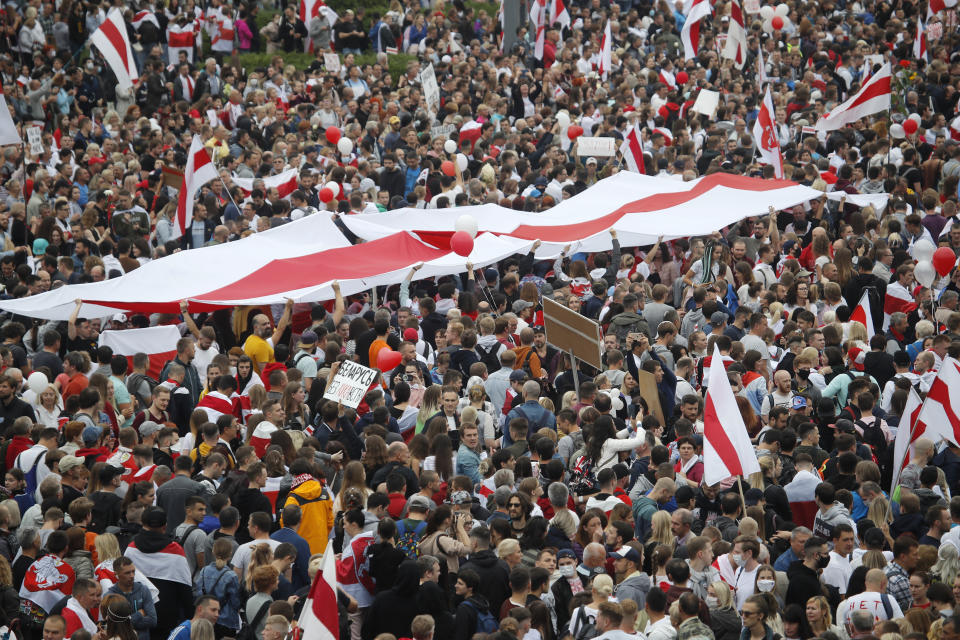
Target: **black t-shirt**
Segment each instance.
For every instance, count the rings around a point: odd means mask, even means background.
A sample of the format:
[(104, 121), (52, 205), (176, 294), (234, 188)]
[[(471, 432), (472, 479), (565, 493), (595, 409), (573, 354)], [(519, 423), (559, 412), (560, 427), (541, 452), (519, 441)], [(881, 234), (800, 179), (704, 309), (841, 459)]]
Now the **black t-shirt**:
[(79, 335), (73, 339), (68, 338), (65, 342), (67, 352), (74, 351), (86, 351), (95, 357), (98, 345), (96, 340), (89, 338), (83, 338)]
[(44, 351), (40, 351), (33, 357), (33, 366), (34, 370), (44, 367), (48, 368), (54, 378), (63, 372), (62, 361), (57, 354)]
[(22, 585), (25, 575), (30, 566), (36, 559), (25, 555), (21, 555), (13, 562), (12, 567), (13, 585), (15, 589), (19, 590)]
[(98, 491), (93, 493), (90, 497), (94, 504), (92, 511), (92, 517), (89, 529), (96, 533), (103, 533), (108, 526), (114, 526), (118, 525), (120, 520), (122, 499), (114, 493), (102, 491)]

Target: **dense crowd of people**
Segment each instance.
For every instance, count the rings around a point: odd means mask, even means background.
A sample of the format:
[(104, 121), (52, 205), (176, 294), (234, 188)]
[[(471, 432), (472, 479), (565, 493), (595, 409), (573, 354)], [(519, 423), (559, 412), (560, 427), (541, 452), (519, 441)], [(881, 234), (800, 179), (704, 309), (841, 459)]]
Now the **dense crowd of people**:
[[(637, 126), (647, 174), (687, 181), (718, 172), (772, 179), (775, 168), (755, 161), (752, 129), (765, 88), (771, 89), (786, 178), (850, 200), (817, 200), (738, 223), (709, 235), (623, 248), (611, 229), (612, 251), (537, 260), (533, 252), (448, 277), (420, 279), (415, 266), (402, 283), (321, 303), (194, 311), (81, 318), (81, 302), (65, 323), (5, 314), (0, 332), (0, 468), (0, 626), (23, 640), (277, 640), (322, 632), (297, 623), (325, 554), (336, 554), (339, 638), (370, 640), (494, 637), (498, 640), (959, 640), (960, 631), (960, 446), (947, 440), (916, 439), (901, 462), (893, 449), (911, 394), (927, 395), (941, 368), (960, 356), (960, 269), (926, 287), (914, 280), (914, 250), (924, 240), (960, 253), (957, 205), (960, 170), (957, 15), (950, 1), (788, 0), (773, 24), (757, 3), (718, 0), (695, 32), (696, 57), (684, 57), (685, 2), (552, 0), (544, 31), (502, 15), (496, 4), (392, 1), (387, 9), (282, 6), (265, 21), (267, 7), (219, 0), (131, 4), (36, 0), (0, 10), (0, 80), (17, 127), (41, 127), (40, 141), (5, 149), (0, 172), (0, 282), (4, 300), (114, 278), (178, 251), (236, 241), (308, 215), (330, 215), (349, 239), (342, 216), (406, 208), (432, 209), (493, 203), (549, 218), (551, 207), (625, 168), (620, 157), (583, 157), (571, 133), (622, 140)], [(716, 347), (762, 472), (712, 483), (704, 480), (704, 399)], [(600, 323), (603, 368), (572, 360), (544, 332), (543, 297)], [(830, 133), (811, 128), (887, 61), (893, 68), (894, 108)], [(121, 10), (141, 78), (131, 90), (120, 89), (110, 65), (87, 41), (115, 8)], [(101, 330), (177, 325), (176, 357), (158, 364), (145, 352), (128, 358), (97, 342)], [(201, 138), (223, 178), (204, 185), (184, 233), (175, 228), (179, 182), (193, 136)], [(323, 397), (345, 361), (373, 368), (377, 377), (354, 409)], [(745, 21), (747, 48), (739, 61), (724, 51), (733, 18)], [(702, 89), (720, 92), (720, 106), (708, 116), (691, 108)], [(429, 103), (421, 72), (433, 64), (440, 105)], [(890, 194), (885, 206), (856, 206), (855, 194)], [(294, 169), (297, 188), (283, 198), (275, 177)], [(242, 53), (276, 53), (267, 66), (243, 66)], [(285, 53), (315, 52), (306, 69), (285, 63)], [(390, 74), (391, 56), (409, 54), (404, 72)], [(400, 352), (399, 365), (380, 371), (388, 351)], [(866, 294), (872, 315), (850, 319)], [(607, 26), (613, 43), (609, 65), (602, 51)]]

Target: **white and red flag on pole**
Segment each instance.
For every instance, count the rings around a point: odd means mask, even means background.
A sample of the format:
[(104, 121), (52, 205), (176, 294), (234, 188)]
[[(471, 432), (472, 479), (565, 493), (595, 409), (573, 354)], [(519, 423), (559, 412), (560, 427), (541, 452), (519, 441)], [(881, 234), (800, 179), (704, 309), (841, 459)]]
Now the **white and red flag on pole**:
[(960, 362), (952, 358), (946, 357), (924, 401), (914, 426), (916, 437), (924, 436), (936, 443), (943, 439), (960, 446)]
[(0, 146), (5, 145), (20, 145), (23, 141), (19, 133), (1, 89), (0, 90)]
[[(264, 185), (264, 189), (276, 188), (280, 197), (284, 199), (288, 198), (299, 186), (298, 178), (299, 174), (296, 168), (292, 168), (279, 174), (262, 178)], [(231, 180), (235, 186), (239, 187), (243, 192), (245, 197), (250, 197), (253, 190), (254, 178), (239, 178), (232, 175)]]
[(699, 50), (700, 28), (700, 20), (712, 14), (711, 3), (707, 0), (696, 0), (686, 17), (681, 32), (681, 38), (684, 48), (684, 59), (691, 59), (696, 58)]
[(111, 348), (114, 354), (123, 356), (127, 359), (129, 370), (133, 369), (133, 357), (138, 353), (144, 353), (148, 355), (149, 362), (147, 374), (154, 379), (158, 379), (165, 363), (175, 358), (176, 354), (176, 345), (181, 336), (176, 326), (165, 325), (160, 326), (123, 330), (108, 330), (101, 333), (98, 339), (99, 346), (106, 346)]
[(763, 58), (762, 51), (763, 47), (761, 45), (758, 49), (757, 62), (758, 66), (757, 81), (759, 87), (762, 88), (765, 83), (769, 82), (769, 78), (767, 75)]
[(747, 38), (742, 9), (739, 0), (732, 0), (730, 8), (730, 17), (726, 42), (722, 54), (723, 57), (733, 60), (737, 68), (742, 68), (746, 61), (747, 55)]
[(539, 60), (542, 60), (544, 55), (545, 35), (547, 24), (548, 9), (546, 4), (546, 0), (533, 0), (530, 10), (530, 19), (534, 26), (535, 41), (534, 52), (534, 57)]
[(894, 464), (891, 491), (892, 496), (898, 484), (900, 475), (909, 458), (909, 453), (914, 442), (923, 435), (915, 429), (922, 406), (922, 402), (916, 390), (911, 386), (905, 407), (900, 421), (894, 445)]
[(606, 79), (607, 75), (612, 67), (612, 33), (609, 19), (605, 26), (601, 45), (599, 58), (598, 71), (602, 79)]
[(571, 24), (571, 18), (563, 0), (551, 0), (549, 8), (548, 26), (553, 27), (553, 25), (558, 24), (564, 28), (569, 28)]
[(643, 151), (643, 147), (639, 123), (636, 123), (627, 134), (619, 149), (624, 160), (629, 170), (644, 175), (646, 175)]
[(116, 76), (118, 89), (126, 89), (132, 87), (139, 77), (130, 41), (127, 34), (125, 21), (119, 9), (114, 8), (110, 10), (105, 20), (90, 38), (91, 44), (97, 47), (101, 54)]
[(218, 177), (217, 171), (210, 158), (209, 154), (198, 136), (194, 136), (189, 152), (185, 170), (183, 186), (179, 193), (176, 217), (173, 232), (174, 239), (179, 237), (187, 232), (192, 223), (194, 203), (197, 194), (202, 186)]
[(160, 31), (160, 25), (154, 13), (148, 10), (142, 10), (135, 14), (131, 24), (135, 30), (139, 31), (140, 27), (146, 22), (152, 23)]
[(928, 61), (927, 50), (927, 40), (922, 19), (918, 15), (917, 22), (917, 29), (913, 45), (913, 52), (916, 60), (926, 62)]
[(753, 128), (753, 135), (761, 161), (774, 167), (774, 171), (776, 179), (783, 179), (784, 175), (782, 157), (779, 140), (776, 129), (775, 120), (775, 113), (769, 87), (768, 85)]
[(948, 8), (952, 8), (957, 6), (959, 0), (928, 0), (928, 10), (927, 14), (928, 18), (933, 16), (940, 12)]
[(868, 342), (875, 334), (875, 329), (870, 304), (868, 291), (865, 290), (857, 306), (850, 315), (850, 321), (856, 321), (861, 323), (865, 326), (867, 333), (867, 338)]
[(710, 485), (715, 484), (732, 476), (747, 476), (761, 471), (759, 463), (728, 380), (719, 348), (715, 347), (709, 370), (710, 374), (704, 409), (704, 483)]
[(891, 99), (891, 64), (887, 62), (863, 85), (859, 92), (837, 107), (817, 120), (815, 128), (819, 131), (832, 131), (843, 127), (865, 117), (890, 109)]
[(321, 570), (316, 573), (300, 617), (298, 626), (302, 631), (299, 640), (339, 640), (339, 624), (336, 587), (337, 583), (337, 570), (332, 545), (328, 545), (322, 560)]

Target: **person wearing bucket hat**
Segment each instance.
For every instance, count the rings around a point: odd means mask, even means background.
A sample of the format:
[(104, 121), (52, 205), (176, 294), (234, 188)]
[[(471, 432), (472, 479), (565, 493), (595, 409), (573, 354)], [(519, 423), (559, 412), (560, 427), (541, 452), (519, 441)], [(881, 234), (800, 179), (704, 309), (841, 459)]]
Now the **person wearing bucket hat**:
[(303, 374), (303, 383), (306, 390), (309, 394), (313, 382), (317, 375), (319, 364), (323, 362), (322, 356), (319, 352), (320, 341), (316, 332), (312, 330), (307, 330), (301, 334), (297, 345), (298, 350), (293, 357), (294, 366)]

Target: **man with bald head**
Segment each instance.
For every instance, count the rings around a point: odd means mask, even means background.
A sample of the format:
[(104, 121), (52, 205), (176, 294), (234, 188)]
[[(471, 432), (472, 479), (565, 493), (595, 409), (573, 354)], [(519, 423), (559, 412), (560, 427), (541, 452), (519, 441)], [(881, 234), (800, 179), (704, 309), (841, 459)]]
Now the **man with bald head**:
[(850, 629), (850, 615), (856, 611), (864, 611), (873, 615), (875, 623), (901, 618), (903, 613), (895, 598), (886, 593), (887, 585), (887, 577), (882, 569), (870, 569), (865, 575), (865, 591), (861, 593), (850, 597), (839, 604), (837, 611), (837, 625)]
[(785, 407), (789, 408), (794, 394), (792, 386), (791, 374), (785, 370), (779, 370), (774, 373), (773, 380), (774, 386), (770, 393), (766, 395), (763, 401), (761, 409), (761, 418), (765, 425), (768, 421), (771, 410), (776, 407)]
[(265, 365), (274, 362), (274, 346), (284, 333), (290, 321), (293, 307), (293, 299), (287, 299), (283, 314), (275, 329), (271, 330), (270, 318), (262, 313), (254, 316), (252, 323), (252, 332), (243, 345), (244, 353), (250, 357), (253, 362), (254, 370), (259, 374)]
[[(535, 380), (527, 380), (522, 386), (523, 404), (515, 407), (507, 414), (506, 424), (509, 425), (514, 418), (525, 418), (528, 424), (528, 438), (542, 428), (546, 428), (556, 431), (556, 420), (553, 413), (539, 404), (538, 400), (541, 394), (541, 387), (539, 382)], [(504, 437), (504, 447), (511, 445), (512, 440), (505, 432)]]

